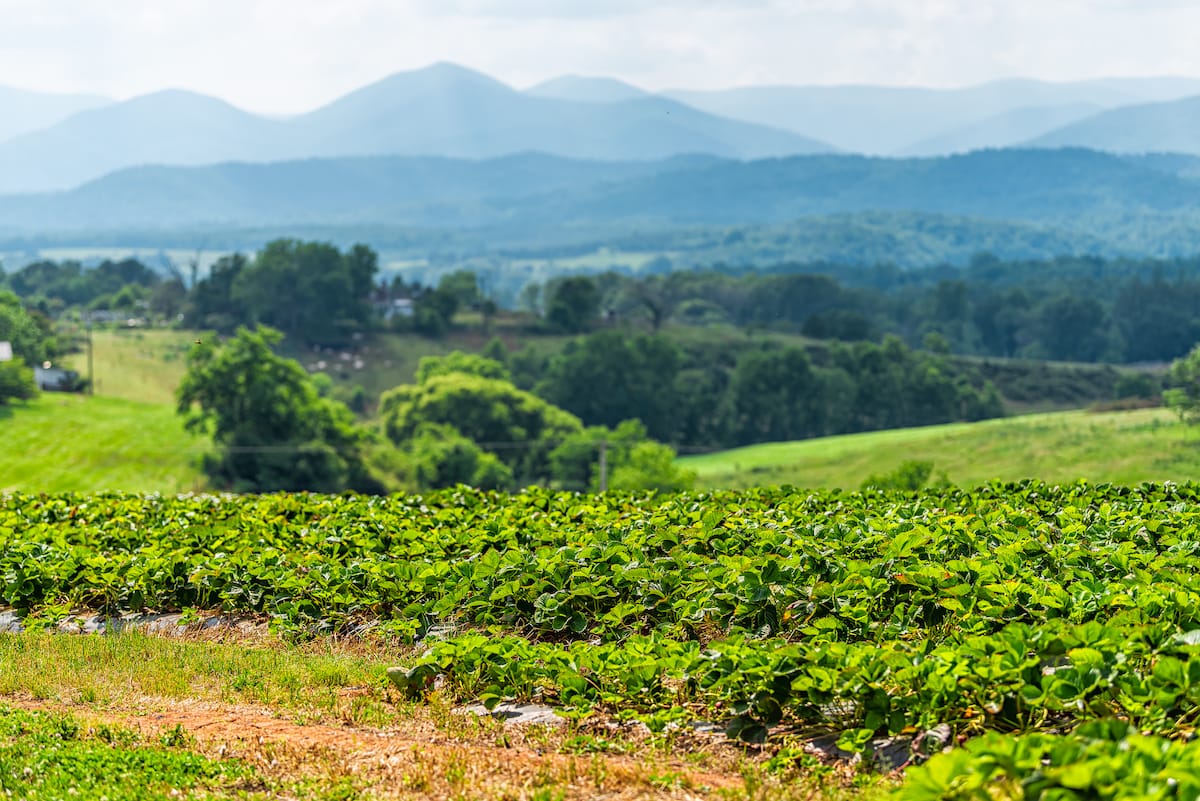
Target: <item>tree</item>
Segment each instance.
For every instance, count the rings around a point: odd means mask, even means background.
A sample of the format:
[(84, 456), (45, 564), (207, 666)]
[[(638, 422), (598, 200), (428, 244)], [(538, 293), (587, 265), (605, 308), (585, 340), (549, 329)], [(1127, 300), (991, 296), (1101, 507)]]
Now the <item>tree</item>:
[(1196, 345), (1187, 355), (1175, 361), (1168, 370), (1165, 381), (1168, 388), (1163, 393), (1164, 403), (1175, 412), (1185, 423), (1194, 424), (1200, 421), (1200, 345)]
[(678, 422), (674, 383), (681, 356), (676, 345), (665, 337), (641, 335), (630, 338), (617, 331), (595, 333), (572, 343), (552, 359), (544, 377), (537, 387), (538, 394), (576, 415), (590, 425), (614, 426), (627, 419), (639, 418), (654, 438), (668, 440), (675, 434)]
[(428, 356), (420, 358), (416, 374), (417, 384), (423, 384), (435, 376), (458, 373), (508, 381), (512, 378), (504, 364), (481, 355), (459, 351), (454, 351), (444, 356)]
[(547, 289), (546, 318), (556, 329), (568, 333), (580, 333), (590, 329), (598, 313), (600, 302), (600, 295), (594, 281), (587, 277), (577, 276), (554, 281)]
[(639, 420), (626, 420), (612, 430), (600, 426), (590, 427), (568, 438), (551, 453), (552, 470), (555, 483), (567, 490), (599, 490), (600, 450), (604, 449), (608, 472), (608, 488), (615, 490), (640, 490), (679, 491), (692, 488), (696, 475), (675, 465), (676, 452), (669, 446), (649, 439), (644, 425)]
[(405, 449), (412, 480), (417, 487), (424, 489), (440, 489), (462, 484), (484, 489), (504, 489), (512, 484), (512, 471), (493, 454), (486, 452), (451, 426), (442, 424), (425, 424), (417, 428)]
[(196, 343), (189, 354), (187, 370), (177, 391), (178, 412), (186, 417), (188, 430), (211, 433), (218, 452), (205, 458), (205, 470), (218, 485), (241, 491), (311, 491), (334, 492), (346, 489), (375, 492), (382, 489), (368, 471), (361, 452), (369, 436), (355, 425), (353, 415), (343, 404), (320, 396), (312, 379), (297, 362), (277, 356), (271, 348), (282, 340), (281, 332), (261, 326), (253, 331), (242, 328), (224, 346), (211, 339)]
[(184, 311), (184, 323), (187, 327), (214, 329), (221, 332), (231, 332), (248, 318), (242, 303), (234, 297), (234, 287), (241, 275), (249, 266), (249, 260), (241, 253), (220, 257), (212, 266), (207, 276), (192, 287)]
[(18, 358), (12, 360), (0, 362), (0, 405), (5, 405), (11, 400), (26, 400), (35, 397), (37, 393), (37, 386), (34, 379), (33, 370), (25, 365), (24, 361)]
[(808, 356), (799, 347), (782, 349), (749, 351), (738, 360), (731, 382), (731, 389), (738, 443), (791, 440), (816, 436), (824, 432), (820, 413), (822, 392), (818, 377), (813, 371)]
[(369, 297), (373, 288), (374, 275), (378, 268), (375, 253), (363, 245), (357, 245), (344, 255), (332, 244), (282, 239), (269, 242), (257, 255), (254, 262), (237, 275), (232, 286), (231, 298), (244, 308), (248, 321), (270, 325), (310, 343), (325, 344), (341, 344), (353, 333), (366, 327), (370, 317)]
[(696, 479), (696, 473), (679, 467), (675, 464), (676, 452), (665, 444), (648, 440), (634, 446), (625, 460), (613, 468), (608, 487), (613, 490), (643, 490), (648, 489), (666, 492), (673, 492), (691, 489)]
[(463, 373), (431, 375), (422, 384), (401, 386), (382, 394), (380, 407), (387, 435), (397, 445), (403, 447), (414, 439), (422, 427), (429, 424), (450, 426), (484, 450), (492, 453), (511, 470), (515, 481), (524, 484), (546, 481), (551, 478), (549, 454), (560, 442), (583, 428), (578, 418), (530, 393), (518, 389), (508, 381)]
[(0, 341), (11, 343), (14, 359), (0, 363), (0, 406), (11, 400), (26, 400), (36, 396), (37, 388), (30, 365), (39, 363), (50, 355), (54, 345), (47, 329), (40, 320), (25, 309), (16, 295), (9, 291), (0, 291)]
[(17, 295), (10, 291), (0, 291), (0, 340), (11, 343), (14, 355), (28, 365), (38, 364), (54, 355), (55, 346), (45, 319), (26, 310)]

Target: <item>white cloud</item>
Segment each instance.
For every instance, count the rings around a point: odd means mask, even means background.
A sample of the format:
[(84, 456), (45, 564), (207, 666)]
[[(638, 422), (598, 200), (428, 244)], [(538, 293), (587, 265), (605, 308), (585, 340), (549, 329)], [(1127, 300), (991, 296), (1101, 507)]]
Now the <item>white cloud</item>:
[(562, 73), (609, 74), (649, 88), (722, 86), (751, 83), (867, 83), (955, 85), (1014, 75), (1061, 79), (1117, 75), (1200, 74), (1200, 51), (1191, 40), (1200, 26), (1200, 5), (1184, 0), (607, 0), (278, 0), (105, 0), (0, 0), (0, 83), (47, 90), (98, 92), (123, 97), (175, 85), (215, 94), (245, 107), (267, 111), (301, 111), (388, 73), (446, 59), (480, 69), (520, 87)]

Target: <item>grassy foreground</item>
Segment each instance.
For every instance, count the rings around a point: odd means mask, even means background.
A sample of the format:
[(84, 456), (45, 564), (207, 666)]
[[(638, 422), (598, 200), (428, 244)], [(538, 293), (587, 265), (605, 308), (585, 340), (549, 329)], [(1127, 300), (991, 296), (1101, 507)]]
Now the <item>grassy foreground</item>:
[(205, 480), (197, 465), (202, 452), (210, 447), (207, 439), (189, 434), (172, 406), (112, 398), (43, 393), (37, 400), (0, 408), (0, 428), (3, 444), (3, 457), (0, 461), (0, 491), (15, 490), (38, 492), (88, 492), (117, 490), (135, 492), (183, 492), (201, 488)]
[(386, 682), (385, 667), (411, 655), (379, 643), (320, 641), (292, 647), (270, 637), (248, 641), (150, 637), (131, 632), (113, 636), (65, 636), (34, 632), (0, 637), (0, 796), (17, 799), (107, 798), (111, 801), (144, 801), (190, 797), (214, 799), (537, 799), (559, 801), (605, 797), (637, 800), (693, 798), (723, 801), (884, 798), (894, 779), (829, 769), (798, 771), (774, 766), (765, 755), (683, 734), (648, 735), (635, 729), (574, 722), (560, 727), (503, 725), (499, 720), (462, 713), (438, 693), (423, 704), (405, 700)]
[(964, 423), (866, 433), (793, 442), (763, 444), (706, 455), (681, 458), (680, 463), (698, 474), (700, 488), (729, 488), (789, 484), (804, 487), (857, 489), (869, 475), (890, 472), (906, 460), (932, 460), (936, 477), (942, 474), (959, 486), (975, 486), (991, 480), (1040, 479), (1054, 484), (1083, 480), (1129, 484), (1168, 480), (1179, 482), (1200, 477), (1200, 433), (1188, 428), (1163, 409), (1118, 412), (1092, 413), (1081, 411), (1040, 414), (974, 423)]

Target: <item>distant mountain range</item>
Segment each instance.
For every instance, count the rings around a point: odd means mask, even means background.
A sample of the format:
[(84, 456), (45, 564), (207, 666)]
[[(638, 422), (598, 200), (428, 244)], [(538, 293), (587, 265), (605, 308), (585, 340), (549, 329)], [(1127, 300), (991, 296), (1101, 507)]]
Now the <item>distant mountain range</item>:
[(121, 168), (148, 164), (185, 165), (363, 155), (431, 155), (468, 158), (486, 158), (531, 151), (577, 158), (609, 160), (655, 160), (689, 152), (748, 159), (799, 153), (831, 152), (833, 147), (791, 132), (708, 114), (667, 98), (646, 96), (601, 103), (563, 99), (520, 92), (484, 75), (442, 63), (423, 70), (397, 74), (356, 91), (312, 112), (285, 119), (261, 117), (213, 98), (182, 91), (165, 91), (81, 112), (53, 126), (0, 143), (0, 193), (67, 189)]
[(540, 227), (617, 224), (632, 226), (760, 224), (786, 222), (807, 216), (880, 211), (911, 211), (1010, 221), (1073, 222), (1104, 216), (1165, 215), (1200, 211), (1200, 158), (1180, 157), (1147, 159), (1070, 149), (1062, 150), (990, 150), (954, 157), (899, 159), (822, 155), (741, 161), (702, 157), (678, 157), (662, 161), (600, 162), (530, 154), (477, 161), (427, 157), (369, 157), (305, 160), (265, 164), (232, 163), (199, 167), (144, 167), (121, 170), (68, 192), (0, 197), (0, 219), (10, 231), (292, 224), (383, 224), (466, 229), (493, 226)]
[(22, 134), (52, 126), (78, 112), (112, 103), (111, 99), (99, 96), (43, 93), (23, 90), (0, 85), (0, 142)]
[(1084, 147), (1121, 153), (1177, 152), (1200, 155), (1200, 80), (1181, 78), (1113, 79), (1063, 83), (1008, 79), (960, 89), (859, 86), (759, 86), (710, 91), (668, 91), (657, 94), (608, 77), (562, 76), (521, 91), (477, 72), (450, 64), (439, 64), (393, 75), (309, 112), (282, 119), (241, 110), (219, 99), (175, 89), (115, 102), (92, 96), (49, 95), (0, 88), (0, 193), (64, 191), (118, 170), (144, 165), (197, 166), (237, 161), (254, 163), (360, 156), (434, 156), (482, 160), (534, 151), (578, 160), (653, 161), (691, 153), (742, 160), (839, 152), (895, 156), (933, 156), (1009, 147)]
[[(959, 89), (936, 89), (868, 86), (782, 87), (760, 86), (711, 91), (667, 91), (666, 95), (712, 113), (800, 132), (852, 152), (881, 155), (916, 154), (946, 154), (973, 149), (980, 141), (995, 147), (1016, 146), (1061, 127), (1081, 107), (1094, 113), (1126, 106), (1169, 101), (1200, 94), (1200, 80), (1177, 78), (1144, 78), (1054, 83), (1021, 79), (997, 81)], [(1149, 130), (1134, 151), (1162, 150)], [(999, 128), (1013, 123), (1007, 116), (1019, 111), (1020, 123), (1006, 136)], [(994, 128), (983, 138), (977, 128), (990, 122)], [(1061, 145), (1084, 145), (1082, 141), (1063, 140)]]
[(1034, 139), (1031, 144), (1042, 147), (1079, 146), (1114, 152), (1132, 153), (1149, 151), (1200, 154), (1200, 95), (1174, 101), (1128, 106), (1093, 115)]

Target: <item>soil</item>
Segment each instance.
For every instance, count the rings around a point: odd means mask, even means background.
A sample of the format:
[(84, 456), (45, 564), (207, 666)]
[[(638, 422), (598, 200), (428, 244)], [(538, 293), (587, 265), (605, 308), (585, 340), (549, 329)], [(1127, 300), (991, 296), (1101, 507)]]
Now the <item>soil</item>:
[(406, 720), (395, 728), (374, 729), (306, 723), (281, 717), (265, 708), (145, 698), (127, 707), (75, 705), (25, 698), (3, 697), (0, 703), (21, 709), (69, 712), (85, 722), (124, 726), (154, 737), (182, 728), (202, 753), (247, 760), (269, 779), (283, 781), (313, 778), (348, 781), (355, 787), (386, 798), (585, 798), (592, 799), (707, 798), (744, 790), (745, 783), (729, 755), (706, 768), (697, 768), (678, 753), (660, 755), (644, 749), (645, 758), (607, 753), (574, 755), (543, 749), (552, 735), (537, 727), (519, 731), (497, 724), (480, 726), (477, 733), (451, 737), (429, 720)]

